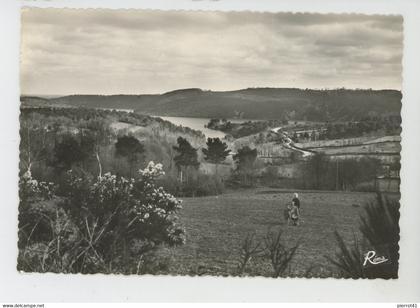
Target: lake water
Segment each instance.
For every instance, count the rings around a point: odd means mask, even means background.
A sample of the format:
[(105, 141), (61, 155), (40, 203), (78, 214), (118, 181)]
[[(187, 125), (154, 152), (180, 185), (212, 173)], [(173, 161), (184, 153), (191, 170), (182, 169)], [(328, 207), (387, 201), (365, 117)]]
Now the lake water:
[[(201, 131), (206, 137), (215, 138), (224, 138), (226, 134), (223, 132), (209, 129), (205, 127), (209, 122), (211, 118), (202, 118), (180, 117), (171, 117), (161, 116), (161, 118), (176, 125), (179, 125), (184, 127), (188, 127), (192, 129)], [(240, 123), (250, 121), (246, 119), (227, 119), (233, 123)]]

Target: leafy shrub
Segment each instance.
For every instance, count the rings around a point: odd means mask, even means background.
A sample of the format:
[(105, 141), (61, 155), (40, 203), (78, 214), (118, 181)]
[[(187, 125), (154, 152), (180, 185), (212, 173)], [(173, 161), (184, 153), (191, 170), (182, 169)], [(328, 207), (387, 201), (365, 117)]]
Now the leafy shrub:
[(138, 156), (142, 154), (145, 150), (143, 144), (141, 144), (139, 140), (132, 136), (130, 136), (124, 135), (126, 136), (122, 136), (118, 137), (115, 147), (116, 151), (115, 152), (116, 156), (118, 156), (127, 157), (129, 161), (135, 161), (140, 160)]
[[(22, 247), (32, 239), (41, 239), (46, 237), (50, 230), (49, 210), (45, 203), (53, 198), (55, 188), (52, 183), (41, 182), (32, 178), (31, 171), (29, 170), (21, 176), (19, 184), (19, 194), (20, 198), (19, 211), (20, 212), (19, 219), (19, 239), (18, 246)], [(34, 232), (34, 225), (37, 229), (37, 232)], [(44, 203), (40, 203), (40, 201), (44, 201)]]
[(55, 187), (53, 183), (49, 183), (41, 181), (38, 181), (32, 178), (31, 170), (29, 170), (23, 174), (19, 182), (19, 192), (22, 205), (27, 205), (31, 200), (42, 199), (50, 199), (54, 196)]
[(55, 146), (54, 151), (54, 161), (53, 163), (56, 168), (63, 170), (69, 170), (74, 163), (80, 162), (86, 159), (91, 151), (93, 153), (92, 144), (92, 140), (86, 140), (86, 138), (82, 138), (82, 141), (80, 141), (72, 134), (69, 133), (62, 136), (62, 140), (58, 142)]
[(40, 182), (32, 178), (30, 169), (21, 176), (19, 184), (20, 203), (19, 206), (19, 236), (18, 245), (19, 249), (18, 264), (18, 269), (26, 271), (47, 271), (52, 270), (66, 272), (67, 261), (69, 260), (68, 255), (63, 254), (61, 258), (55, 258), (64, 249), (71, 249), (66, 244), (74, 242), (77, 236), (77, 231), (69, 220), (67, 215), (63, 209), (53, 206), (56, 201), (55, 188), (53, 183)]
[[(181, 209), (181, 202), (156, 184), (156, 178), (163, 174), (162, 165), (151, 162), (145, 169), (139, 171), (139, 177), (128, 179), (110, 174), (95, 178), (86, 173), (78, 174), (70, 170), (61, 190), (63, 200), (47, 207), (42, 207), (31, 196), (38, 193), (31, 181), (23, 179), (21, 185), (27, 187), (22, 193), (26, 207), (21, 207), (20, 220), (27, 225), (20, 224), (20, 229), (31, 230), (30, 234), (40, 234), (44, 236), (34, 242), (29, 235), (22, 239), (18, 265), (19, 269), (30, 271), (76, 272), (89, 273), (101, 272), (108, 273), (139, 273), (138, 265), (143, 255), (152, 251), (163, 244), (171, 246), (185, 243), (184, 230), (178, 224), (177, 212)], [(32, 211), (50, 223), (50, 232), (40, 229), (38, 220), (29, 221), (22, 219)], [(30, 199), (34, 202), (25, 202)]]

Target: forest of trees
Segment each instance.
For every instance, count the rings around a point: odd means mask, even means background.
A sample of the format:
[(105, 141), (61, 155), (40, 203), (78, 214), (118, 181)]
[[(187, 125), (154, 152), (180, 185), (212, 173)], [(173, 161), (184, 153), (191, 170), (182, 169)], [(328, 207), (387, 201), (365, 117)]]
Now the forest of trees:
[(370, 133), (374, 133), (382, 135), (400, 135), (401, 131), (401, 116), (367, 116), (356, 122), (330, 123), (326, 126), (326, 131), (320, 135), (319, 139), (338, 139), (360, 137), (360, 136), (369, 135)]
[(248, 121), (241, 123), (233, 123), (225, 119), (211, 119), (207, 125), (207, 128), (218, 130), (224, 132), (228, 134), (234, 138), (239, 138), (251, 135), (256, 134), (265, 130), (270, 127), (270, 123), (273, 121)]
[[(256, 119), (280, 119), (287, 114), (290, 120), (300, 119), (311, 121), (357, 121), (371, 113), (379, 115), (384, 114), (400, 114), (402, 92), (394, 90), (348, 89), (326, 89), (322, 90), (289, 88), (250, 88), (241, 90), (217, 92), (194, 89), (181, 89), (163, 94), (149, 95), (74, 95), (44, 100), (43, 104), (72, 106), (77, 107), (85, 106), (91, 108), (120, 108), (133, 109), (143, 113), (170, 116), (182, 116), (212, 118), (232, 118), (239, 113), (245, 118)], [(30, 100), (26, 97), (22, 97), (23, 101)]]

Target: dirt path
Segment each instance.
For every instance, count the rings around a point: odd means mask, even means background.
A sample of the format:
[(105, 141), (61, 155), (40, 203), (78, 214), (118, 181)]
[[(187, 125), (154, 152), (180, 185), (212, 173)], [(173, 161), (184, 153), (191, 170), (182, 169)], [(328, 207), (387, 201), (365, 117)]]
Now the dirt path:
[(306, 151), (302, 149), (298, 148), (294, 145), (294, 143), (287, 135), (282, 132), (281, 131), (282, 127), (278, 127), (271, 129), (272, 132), (281, 136), (285, 141), (283, 145), (287, 148), (298, 152), (302, 154), (303, 157), (308, 157), (314, 154), (313, 152)]

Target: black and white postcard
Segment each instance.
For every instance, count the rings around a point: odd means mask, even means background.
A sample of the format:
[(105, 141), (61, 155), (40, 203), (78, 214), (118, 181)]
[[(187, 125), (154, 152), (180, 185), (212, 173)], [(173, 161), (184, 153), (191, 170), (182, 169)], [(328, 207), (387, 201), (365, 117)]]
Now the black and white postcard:
[(181, 278), (199, 282), (206, 278), (241, 281), (294, 282), (308, 280), (341, 283), (350, 278), (353, 284), (372, 282), (398, 284), (402, 266), (408, 269), (401, 243), (416, 237), (415, 233), (402, 236), (402, 221), (410, 218), (411, 203), (402, 188), (410, 188), (410, 159), (409, 140), (415, 133), (406, 119), (412, 104), (409, 91), (404, 91), (405, 53), (406, 23), (406, 13), (398, 10), (351, 10), (223, 9), (223, 1), (193, 1), (191, 6), (87, 7), (34, 1), (20, 8), (19, 87), (16, 122), (18, 158), (15, 177), (16, 204), (6, 204), (16, 210), (16, 249), (14, 270), (24, 277), (98, 277), (105, 281), (117, 277), (144, 279)]

